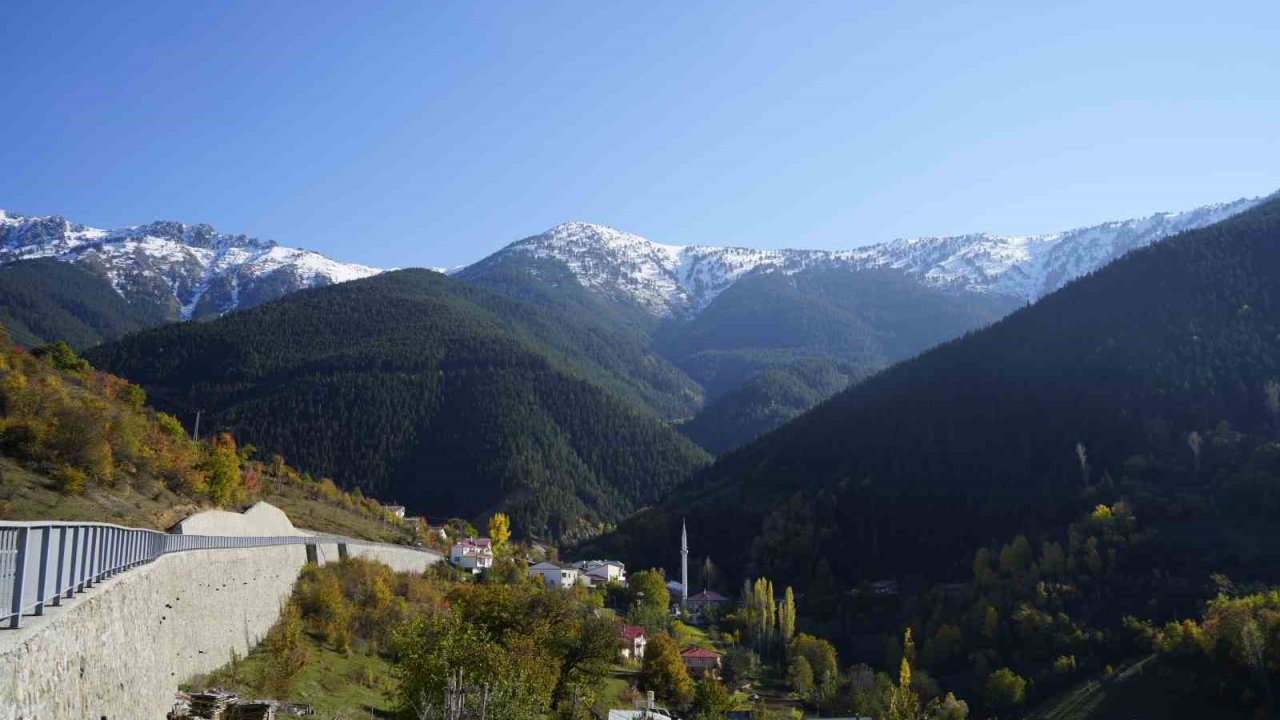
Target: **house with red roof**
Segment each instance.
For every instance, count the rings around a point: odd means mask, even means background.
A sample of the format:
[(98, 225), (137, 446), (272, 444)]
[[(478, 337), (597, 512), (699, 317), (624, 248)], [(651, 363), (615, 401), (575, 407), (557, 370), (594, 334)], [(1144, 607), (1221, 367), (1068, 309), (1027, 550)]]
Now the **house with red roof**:
[(622, 647), (621, 654), (625, 660), (639, 661), (643, 659), (647, 643), (646, 630), (644, 626), (624, 625), (620, 629), (620, 640)]
[(696, 594), (689, 596), (685, 602), (685, 606), (689, 614), (696, 616), (702, 615), (708, 611), (715, 611), (727, 606), (730, 602), (728, 598), (710, 590), (705, 590)]
[(475, 574), (492, 567), (494, 557), (492, 543), (489, 538), (466, 538), (458, 541), (452, 546), (450, 554), (450, 563), (456, 567), (463, 569)]
[(680, 653), (681, 660), (690, 676), (696, 679), (709, 675), (714, 678), (718, 678), (721, 666), (721, 655), (713, 650), (694, 646), (690, 646)]

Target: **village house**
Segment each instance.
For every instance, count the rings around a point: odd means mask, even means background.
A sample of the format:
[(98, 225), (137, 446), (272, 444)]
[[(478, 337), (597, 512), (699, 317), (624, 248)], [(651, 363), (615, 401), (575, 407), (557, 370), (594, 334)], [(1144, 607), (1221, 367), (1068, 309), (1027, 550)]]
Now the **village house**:
[(638, 661), (643, 660), (647, 643), (646, 630), (643, 626), (623, 625), (620, 629), (620, 637), (622, 648), (621, 653), (624, 660)]
[(666, 587), (674, 603), (679, 603), (684, 593), (684, 586), (679, 582), (673, 580), (666, 583)]
[(684, 603), (690, 614), (699, 615), (706, 613), (708, 611), (716, 611), (726, 606), (729, 602), (728, 598), (713, 591), (709, 590), (705, 590), (689, 597)]
[(492, 567), (494, 557), (491, 540), (487, 538), (468, 538), (457, 541), (450, 549), (450, 563), (456, 567), (477, 574), (481, 571)]
[(554, 588), (570, 588), (581, 581), (580, 571), (572, 565), (550, 560), (546, 560), (529, 567), (528, 572), (529, 577), (540, 577), (546, 586)]
[(393, 515), (398, 519), (404, 521), (406, 510), (405, 506), (397, 505), (383, 505), (383, 510)]
[(613, 582), (623, 586), (626, 586), (625, 565), (619, 561), (609, 560), (589, 560), (576, 562), (574, 565), (591, 586), (603, 586)]
[(437, 537), (442, 540), (447, 540), (447, 534), (444, 526), (432, 526), (426, 518), (421, 516), (406, 516), (403, 521), (405, 525), (414, 528), (423, 528), (424, 535)]
[(720, 653), (704, 648), (692, 646), (680, 652), (681, 660), (690, 676), (696, 679), (700, 679), (708, 675), (713, 678), (719, 678), (721, 663)]

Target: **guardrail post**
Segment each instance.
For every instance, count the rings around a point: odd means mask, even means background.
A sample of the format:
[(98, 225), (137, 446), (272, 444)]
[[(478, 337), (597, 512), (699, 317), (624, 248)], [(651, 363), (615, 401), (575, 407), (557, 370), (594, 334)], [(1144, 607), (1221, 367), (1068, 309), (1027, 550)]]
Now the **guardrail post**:
[(67, 534), (68, 528), (65, 526), (59, 526), (59, 539), (55, 583), (55, 595), (53, 599), (53, 605), (57, 606), (61, 605), (64, 589), (63, 581), (64, 565), (67, 547)]
[(37, 594), (34, 614), (38, 616), (43, 615), (47, 590), (48, 569), (49, 561), (50, 541), (53, 527), (47, 526), (41, 530), (41, 540), (37, 580)]
[[(78, 569), (73, 567), (76, 580), (73, 584), (73, 588), (74, 592), (83, 592), (85, 587), (84, 583), (86, 566), (86, 560), (88, 553), (88, 542), (89, 528), (82, 528), (76, 527), (75, 532), (77, 537), (75, 546), (78, 551), (79, 558), (79, 565)], [(73, 550), (73, 558), (76, 554)]]
[(70, 554), (68, 571), (67, 576), (67, 585), (65, 589), (65, 597), (69, 599), (74, 595), (79, 577), (77, 573), (78, 546), (80, 538), (80, 527), (75, 525), (71, 530)]
[(90, 538), (90, 548), (87, 555), (89, 563), (86, 574), (85, 583), (85, 588), (92, 588), (95, 584), (97, 580), (97, 574), (100, 567), (101, 535), (101, 527), (94, 526), (89, 530)]
[(107, 527), (103, 529), (104, 535), (101, 574), (101, 579), (105, 581), (108, 578), (113, 574), (114, 566), (113, 557), (116, 538), (116, 531), (112, 528)]
[(20, 628), (26, 569), (26, 561), (29, 532), (27, 527), (18, 527), (14, 572), (15, 570), (13, 592), (11, 600), (11, 616), (9, 620), (9, 628)]
[(121, 567), (122, 530), (113, 527), (111, 530), (110, 558), (108, 571), (110, 576), (116, 575)]

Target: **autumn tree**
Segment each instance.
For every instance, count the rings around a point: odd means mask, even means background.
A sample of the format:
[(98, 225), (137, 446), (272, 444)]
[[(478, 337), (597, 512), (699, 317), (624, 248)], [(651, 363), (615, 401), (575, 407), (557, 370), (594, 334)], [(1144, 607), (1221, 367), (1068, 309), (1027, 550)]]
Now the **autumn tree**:
[(792, 588), (787, 586), (782, 603), (778, 608), (778, 629), (781, 645), (788, 650), (795, 633), (797, 615), (795, 602)]
[(751, 640), (762, 656), (769, 655), (774, 648), (777, 635), (777, 628), (779, 619), (771, 581), (766, 578), (759, 578), (752, 582), (744, 579), (743, 592), (744, 611)]
[(481, 623), (467, 621), (457, 611), (431, 615), (417, 615), (397, 631), (393, 639), (398, 679), (398, 704), (406, 714), (444, 706), (447, 697), (463, 707), (464, 717), (478, 716), (483, 702), (489, 720), (525, 720), (543, 715), (550, 706), (553, 678), (547, 676), (554, 666), (534, 638), (522, 633), (516, 634), (505, 645), (489, 633)]
[(510, 521), (508, 517), (505, 513), (497, 512), (491, 517), (488, 524), (488, 531), (495, 551), (502, 551), (505, 547), (511, 535), (510, 528)]
[(228, 433), (219, 433), (210, 439), (206, 447), (205, 459), (202, 467), (206, 477), (206, 491), (209, 498), (215, 505), (224, 506), (230, 504), (236, 500), (241, 488), (241, 462), (234, 439)]
[[(919, 697), (912, 688), (912, 669), (907, 650), (914, 648), (911, 629), (905, 630), (903, 642), (904, 654), (900, 663), (899, 680), (898, 684), (890, 696), (887, 720), (923, 720), (923, 716)], [(914, 654), (913, 649), (910, 654)]]
[(994, 709), (1009, 709), (1022, 704), (1025, 698), (1026, 680), (1008, 668), (1001, 668), (991, 673), (988, 678), (985, 690), (988, 704)]
[(940, 700), (935, 700), (932, 706), (933, 712), (929, 717), (933, 720), (967, 720), (969, 709), (967, 703), (959, 699), (952, 693), (948, 692), (945, 697)]
[(718, 680), (709, 675), (702, 678), (696, 685), (692, 705), (694, 717), (698, 720), (723, 720), (728, 712), (735, 707), (735, 700), (723, 684)]
[(664, 630), (656, 634), (647, 644), (641, 670), (641, 684), (644, 689), (653, 691), (656, 695), (673, 704), (683, 705), (690, 701), (693, 691), (692, 682), (683, 664), (676, 641)]
[(268, 690), (278, 695), (283, 695), (288, 693), (297, 674), (307, 662), (307, 652), (303, 635), (303, 620), (297, 603), (290, 602), (285, 605), (280, 621), (269, 632), (265, 640), (267, 659), (264, 681)]
[(787, 681), (792, 690), (802, 700), (808, 699), (814, 689), (814, 678), (813, 671), (809, 662), (804, 656), (795, 656), (790, 663), (787, 672)]

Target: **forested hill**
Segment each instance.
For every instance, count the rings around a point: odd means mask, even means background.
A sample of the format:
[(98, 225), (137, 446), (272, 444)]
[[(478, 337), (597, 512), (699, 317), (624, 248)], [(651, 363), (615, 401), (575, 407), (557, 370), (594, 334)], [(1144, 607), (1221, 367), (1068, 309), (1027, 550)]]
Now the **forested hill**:
[(781, 425), (847, 387), (853, 381), (866, 376), (867, 369), (821, 358), (811, 358), (769, 368), (747, 381), (740, 387), (708, 404), (693, 418), (677, 426), (679, 431), (712, 453), (726, 452)]
[(16, 342), (30, 346), (61, 340), (76, 348), (82, 348), (141, 329), (158, 325), (165, 321), (164, 314), (151, 304), (131, 302), (116, 292), (108, 280), (79, 265), (65, 263), (49, 257), (16, 262), (0, 268), (0, 320)]
[[(974, 547), (1017, 533), (1062, 526), (1107, 488), (1125, 488), (1130, 495), (1191, 493), (1219, 513), (1233, 489), (1216, 487), (1198, 473), (1202, 453), (1244, 453), (1244, 437), (1266, 444), (1280, 425), (1280, 339), (1280, 199), (1274, 196), (1254, 209), (1210, 227), (1187, 232), (1133, 253), (984, 329), (884, 371), (716, 463), (678, 496), (633, 520), (599, 546), (628, 560), (665, 560), (683, 517), (697, 530), (696, 551), (732, 568), (752, 570), (801, 585), (830, 569), (841, 581), (956, 571)], [(1238, 506), (1258, 512), (1276, 503), (1274, 492)]]
[(406, 270), (310, 291), (208, 323), (166, 326), (90, 350), (93, 362), (151, 388), (154, 397), (185, 411), (202, 407), (207, 430), (226, 428), (267, 452), (281, 452), (305, 469), (407, 504), (414, 513), (473, 516), (502, 506), (521, 530), (560, 536), (580, 531), (579, 518), (591, 523), (616, 521), (639, 506), (652, 502), (707, 461), (706, 455), (636, 403), (624, 399), (625, 385), (607, 365), (611, 357), (592, 330), (546, 314), (545, 310), (424, 270)]

